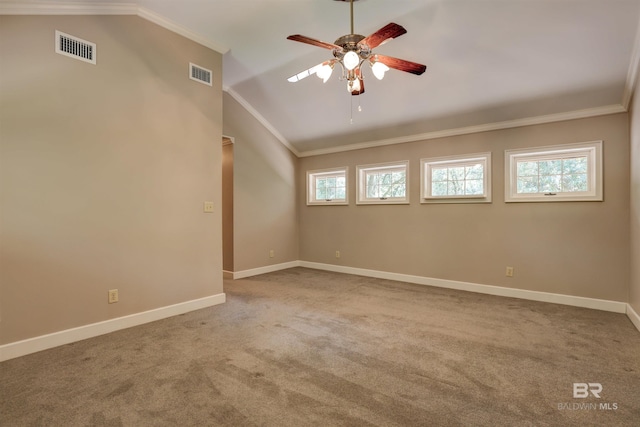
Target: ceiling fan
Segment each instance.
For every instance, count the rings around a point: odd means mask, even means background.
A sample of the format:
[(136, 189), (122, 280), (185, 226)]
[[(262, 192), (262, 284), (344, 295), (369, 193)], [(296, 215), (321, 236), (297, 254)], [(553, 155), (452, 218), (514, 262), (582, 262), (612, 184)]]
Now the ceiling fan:
[(288, 78), (288, 82), (297, 82), (311, 75), (315, 74), (325, 82), (329, 79), (337, 62), (343, 70), (341, 79), (347, 81), (347, 90), (354, 96), (364, 93), (364, 80), (361, 68), (363, 64), (369, 63), (375, 77), (381, 80), (386, 72), (391, 68), (417, 75), (423, 74), (426, 69), (425, 65), (384, 55), (374, 53), (373, 49), (394, 38), (401, 36), (407, 32), (405, 28), (395, 23), (390, 23), (367, 37), (354, 33), (353, 6), (354, 0), (350, 0), (351, 33), (340, 37), (333, 43), (325, 42), (298, 34), (287, 37), (287, 39), (331, 50), (334, 58), (323, 62)]

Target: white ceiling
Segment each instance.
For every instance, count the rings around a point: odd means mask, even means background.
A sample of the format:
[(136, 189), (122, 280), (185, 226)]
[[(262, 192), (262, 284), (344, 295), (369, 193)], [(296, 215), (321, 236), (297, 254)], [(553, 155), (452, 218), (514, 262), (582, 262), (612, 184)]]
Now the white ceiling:
[[(377, 48), (375, 52), (426, 64), (428, 69), (421, 77), (391, 69), (380, 82), (365, 68), (366, 93), (352, 98), (336, 72), (326, 84), (314, 76), (296, 83), (288, 83), (288, 77), (332, 57), (330, 50), (286, 40), (287, 35), (298, 34), (333, 43), (337, 37), (350, 33), (349, 2), (329, 0), (124, 0), (127, 6), (138, 7), (142, 14), (188, 32), (224, 53), (223, 87), (298, 154), (305, 155), (379, 143), (404, 141), (419, 136), (445, 134), (455, 128), (485, 129), (487, 124), (529, 123), (537, 120), (584, 116), (627, 109), (629, 85), (634, 81), (635, 44), (640, 14), (640, 0), (361, 0), (354, 2), (355, 32), (366, 36), (390, 22), (404, 26), (408, 33)], [(108, 4), (103, 1), (53, 2), (59, 4)]]

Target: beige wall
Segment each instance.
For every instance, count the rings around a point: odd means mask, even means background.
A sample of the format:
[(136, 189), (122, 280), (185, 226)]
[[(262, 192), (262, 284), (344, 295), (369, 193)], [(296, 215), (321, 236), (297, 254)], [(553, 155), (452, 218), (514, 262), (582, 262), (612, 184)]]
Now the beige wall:
[[(593, 118), (467, 135), (304, 158), (300, 160), (298, 181), (299, 185), (300, 260), (428, 277), (627, 302), (629, 277), (629, 138), (627, 113)], [(504, 203), (504, 150), (508, 149), (591, 141), (604, 140), (604, 202)], [(420, 158), (479, 152), (493, 152), (493, 204), (419, 204)], [(355, 165), (410, 160), (410, 205), (355, 206)], [(350, 205), (346, 206), (305, 206), (305, 171), (338, 166), (349, 166)], [(514, 266), (514, 278), (505, 277), (505, 266)], [(341, 259), (335, 259), (335, 250), (341, 250)]]
[[(234, 138), (234, 271), (238, 272), (298, 260), (298, 241), (296, 185), (297, 158), (231, 96), (224, 92), (224, 134)], [(268, 256), (271, 249), (275, 250), (273, 259)]]
[[(11, 342), (222, 293), (221, 238), (221, 152), (222, 122), (221, 55), (135, 16), (64, 16), (0, 16), (0, 194), (1, 211), (0, 234), (0, 344)], [(97, 43), (97, 66), (54, 54), (55, 29)], [(213, 88), (187, 79), (189, 61), (213, 70)], [(107, 305), (107, 290), (119, 288), (120, 303)], [(215, 214), (203, 214), (204, 200), (213, 200), (217, 208)]]
[(630, 115), (631, 137), (630, 162), (631, 174), (630, 202), (631, 206), (630, 225), (630, 237), (631, 241), (630, 250), (631, 266), (629, 302), (636, 313), (640, 314), (640, 104), (638, 84), (636, 86)]

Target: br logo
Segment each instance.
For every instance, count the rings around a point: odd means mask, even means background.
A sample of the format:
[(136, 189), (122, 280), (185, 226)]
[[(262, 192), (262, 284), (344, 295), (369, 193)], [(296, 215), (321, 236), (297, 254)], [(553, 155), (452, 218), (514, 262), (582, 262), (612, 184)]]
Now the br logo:
[(590, 394), (597, 398), (600, 398), (600, 393), (602, 392), (603, 386), (599, 383), (573, 383), (573, 398), (587, 398)]

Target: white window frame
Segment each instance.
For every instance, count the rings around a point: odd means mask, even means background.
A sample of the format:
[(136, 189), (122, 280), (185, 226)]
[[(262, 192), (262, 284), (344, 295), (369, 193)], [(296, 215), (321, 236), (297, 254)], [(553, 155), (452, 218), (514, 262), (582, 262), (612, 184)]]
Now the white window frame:
[[(307, 205), (349, 205), (349, 191), (348, 166), (335, 168), (307, 171)], [(345, 199), (326, 199), (320, 200), (316, 199), (316, 178), (321, 177), (331, 177), (333, 176), (337, 177), (344, 176), (345, 180)]]
[[(426, 158), (420, 159), (421, 171), (421, 203), (489, 203), (492, 201), (491, 182), (491, 152), (485, 152), (483, 153), (467, 154), (433, 158)], [(450, 195), (444, 196), (432, 194), (432, 171), (434, 167), (444, 166), (451, 167), (461, 167), (470, 165), (479, 163), (483, 165), (483, 193), (472, 195)]]
[[(356, 204), (362, 205), (367, 204), (409, 204), (409, 160), (403, 161), (376, 164), (362, 165), (357, 166), (357, 186), (358, 192)], [(405, 197), (377, 198), (366, 198), (366, 174), (373, 172), (395, 170), (400, 170), (404, 168), (405, 174)]]
[[(541, 147), (505, 151), (505, 202), (549, 202), (572, 201), (603, 201), (603, 174), (602, 151), (602, 141), (592, 141), (588, 142)], [(536, 161), (565, 158), (578, 155), (587, 155), (587, 181), (588, 190), (584, 192), (537, 193), (517, 193), (517, 162), (523, 160)]]

